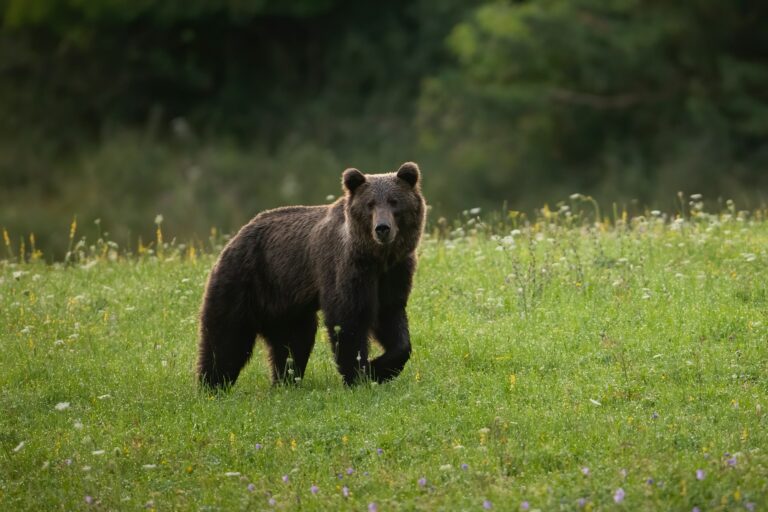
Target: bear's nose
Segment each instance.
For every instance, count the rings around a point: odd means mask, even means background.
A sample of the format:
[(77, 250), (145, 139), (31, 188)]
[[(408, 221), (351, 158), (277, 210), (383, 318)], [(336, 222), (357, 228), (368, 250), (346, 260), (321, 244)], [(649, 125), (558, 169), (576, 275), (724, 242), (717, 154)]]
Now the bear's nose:
[(380, 238), (384, 237), (388, 235), (390, 231), (390, 226), (386, 224), (378, 224), (375, 228), (376, 235)]

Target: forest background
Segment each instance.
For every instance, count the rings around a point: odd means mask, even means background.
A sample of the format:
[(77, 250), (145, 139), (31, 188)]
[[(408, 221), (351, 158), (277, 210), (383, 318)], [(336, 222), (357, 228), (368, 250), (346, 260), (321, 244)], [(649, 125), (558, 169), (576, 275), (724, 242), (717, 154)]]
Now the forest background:
[(374, 2), (343, 0), (0, 0), (0, 226), (19, 239), (32, 233), (45, 254), (60, 260), (66, 250), (70, 225), (76, 214), (82, 234), (106, 230), (120, 245), (135, 245), (138, 237), (153, 238), (156, 214), (162, 213), (165, 231), (181, 239), (206, 238), (211, 228), (230, 233), (260, 210), (286, 204), (319, 204), (339, 193), (339, 174), (350, 165), (370, 173), (391, 170), (407, 159), (421, 163), (432, 221), (471, 208), (526, 211), (563, 200), (577, 192), (597, 198), (607, 213), (612, 202), (637, 214), (654, 207), (670, 212), (680, 207), (678, 191), (703, 194), (711, 202), (733, 199), (743, 209), (764, 206), (768, 193), (768, 3), (752, 1), (564, 0), (494, 1), (429, 0)]

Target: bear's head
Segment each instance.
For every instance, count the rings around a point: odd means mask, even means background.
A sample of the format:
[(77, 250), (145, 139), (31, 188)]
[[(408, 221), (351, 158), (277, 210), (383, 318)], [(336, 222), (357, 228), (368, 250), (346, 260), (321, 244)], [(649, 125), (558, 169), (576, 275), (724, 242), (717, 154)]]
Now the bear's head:
[(396, 172), (381, 174), (364, 174), (353, 168), (345, 170), (342, 176), (342, 182), (345, 193), (345, 218), (354, 236), (366, 245), (394, 247), (410, 252), (415, 249), (423, 229), (425, 214), (425, 204), (420, 189), (420, 172), (416, 163), (406, 161)]

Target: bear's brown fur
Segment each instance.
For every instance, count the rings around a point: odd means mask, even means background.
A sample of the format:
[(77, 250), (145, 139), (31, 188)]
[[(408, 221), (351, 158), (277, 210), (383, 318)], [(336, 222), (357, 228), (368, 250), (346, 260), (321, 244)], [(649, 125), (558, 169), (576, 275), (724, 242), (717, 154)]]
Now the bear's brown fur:
[[(323, 311), (337, 366), (346, 384), (352, 384), (365, 375), (380, 383), (395, 377), (401, 372), (411, 353), (406, 307), (416, 263), (416, 249), (424, 227), (425, 203), (420, 191), (420, 172), (416, 163), (406, 162), (394, 173), (365, 175), (356, 169), (347, 169), (342, 176), (344, 195), (331, 205), (285, 207), (263, 212), (246, 224), (226, 246), (210, 274), (202, 305), (197, 373), (200, 383), (212, 387), (234, 384), (241, 370), (250, 358), (256, 337), (261, 335), (269, 349), (273, 382), (294, 382), (302, 377), (314, 344), (319, 308)], [(369, 337), (373, 337), (384, 348), (384, 353), (368, 363)]]

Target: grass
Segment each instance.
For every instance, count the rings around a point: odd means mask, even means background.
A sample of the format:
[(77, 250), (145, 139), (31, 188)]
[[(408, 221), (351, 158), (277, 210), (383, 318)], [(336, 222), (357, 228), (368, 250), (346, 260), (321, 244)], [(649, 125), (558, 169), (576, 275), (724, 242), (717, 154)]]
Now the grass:
[(212, 256), (167, 249), (162, 258), (145, 249), (139, 256), (115, 258), (104, 244), (65, 265), (3, 262), (0, 267), (0, 510), (150, 509), (241, 510), (526, 510), (764, 510), (768, 503), (768, 380), (768, 225), (760, 215), (693, 213), (677, 220), (653, 216), (587, 227), (564, 210), (544, 213), (536, 222), (488, 226), (469, 214), (462, 225), (437, 229), (422, 243), (420, 265), (409, 309), (414, 355), (401, 377), (387, 385), (343, 388), (321, 332), (305, 379), (299, 386), (271, 388), (261, 345), (233, 390), (213, 396), (197, 390), (194, 379), (197, 311)]

